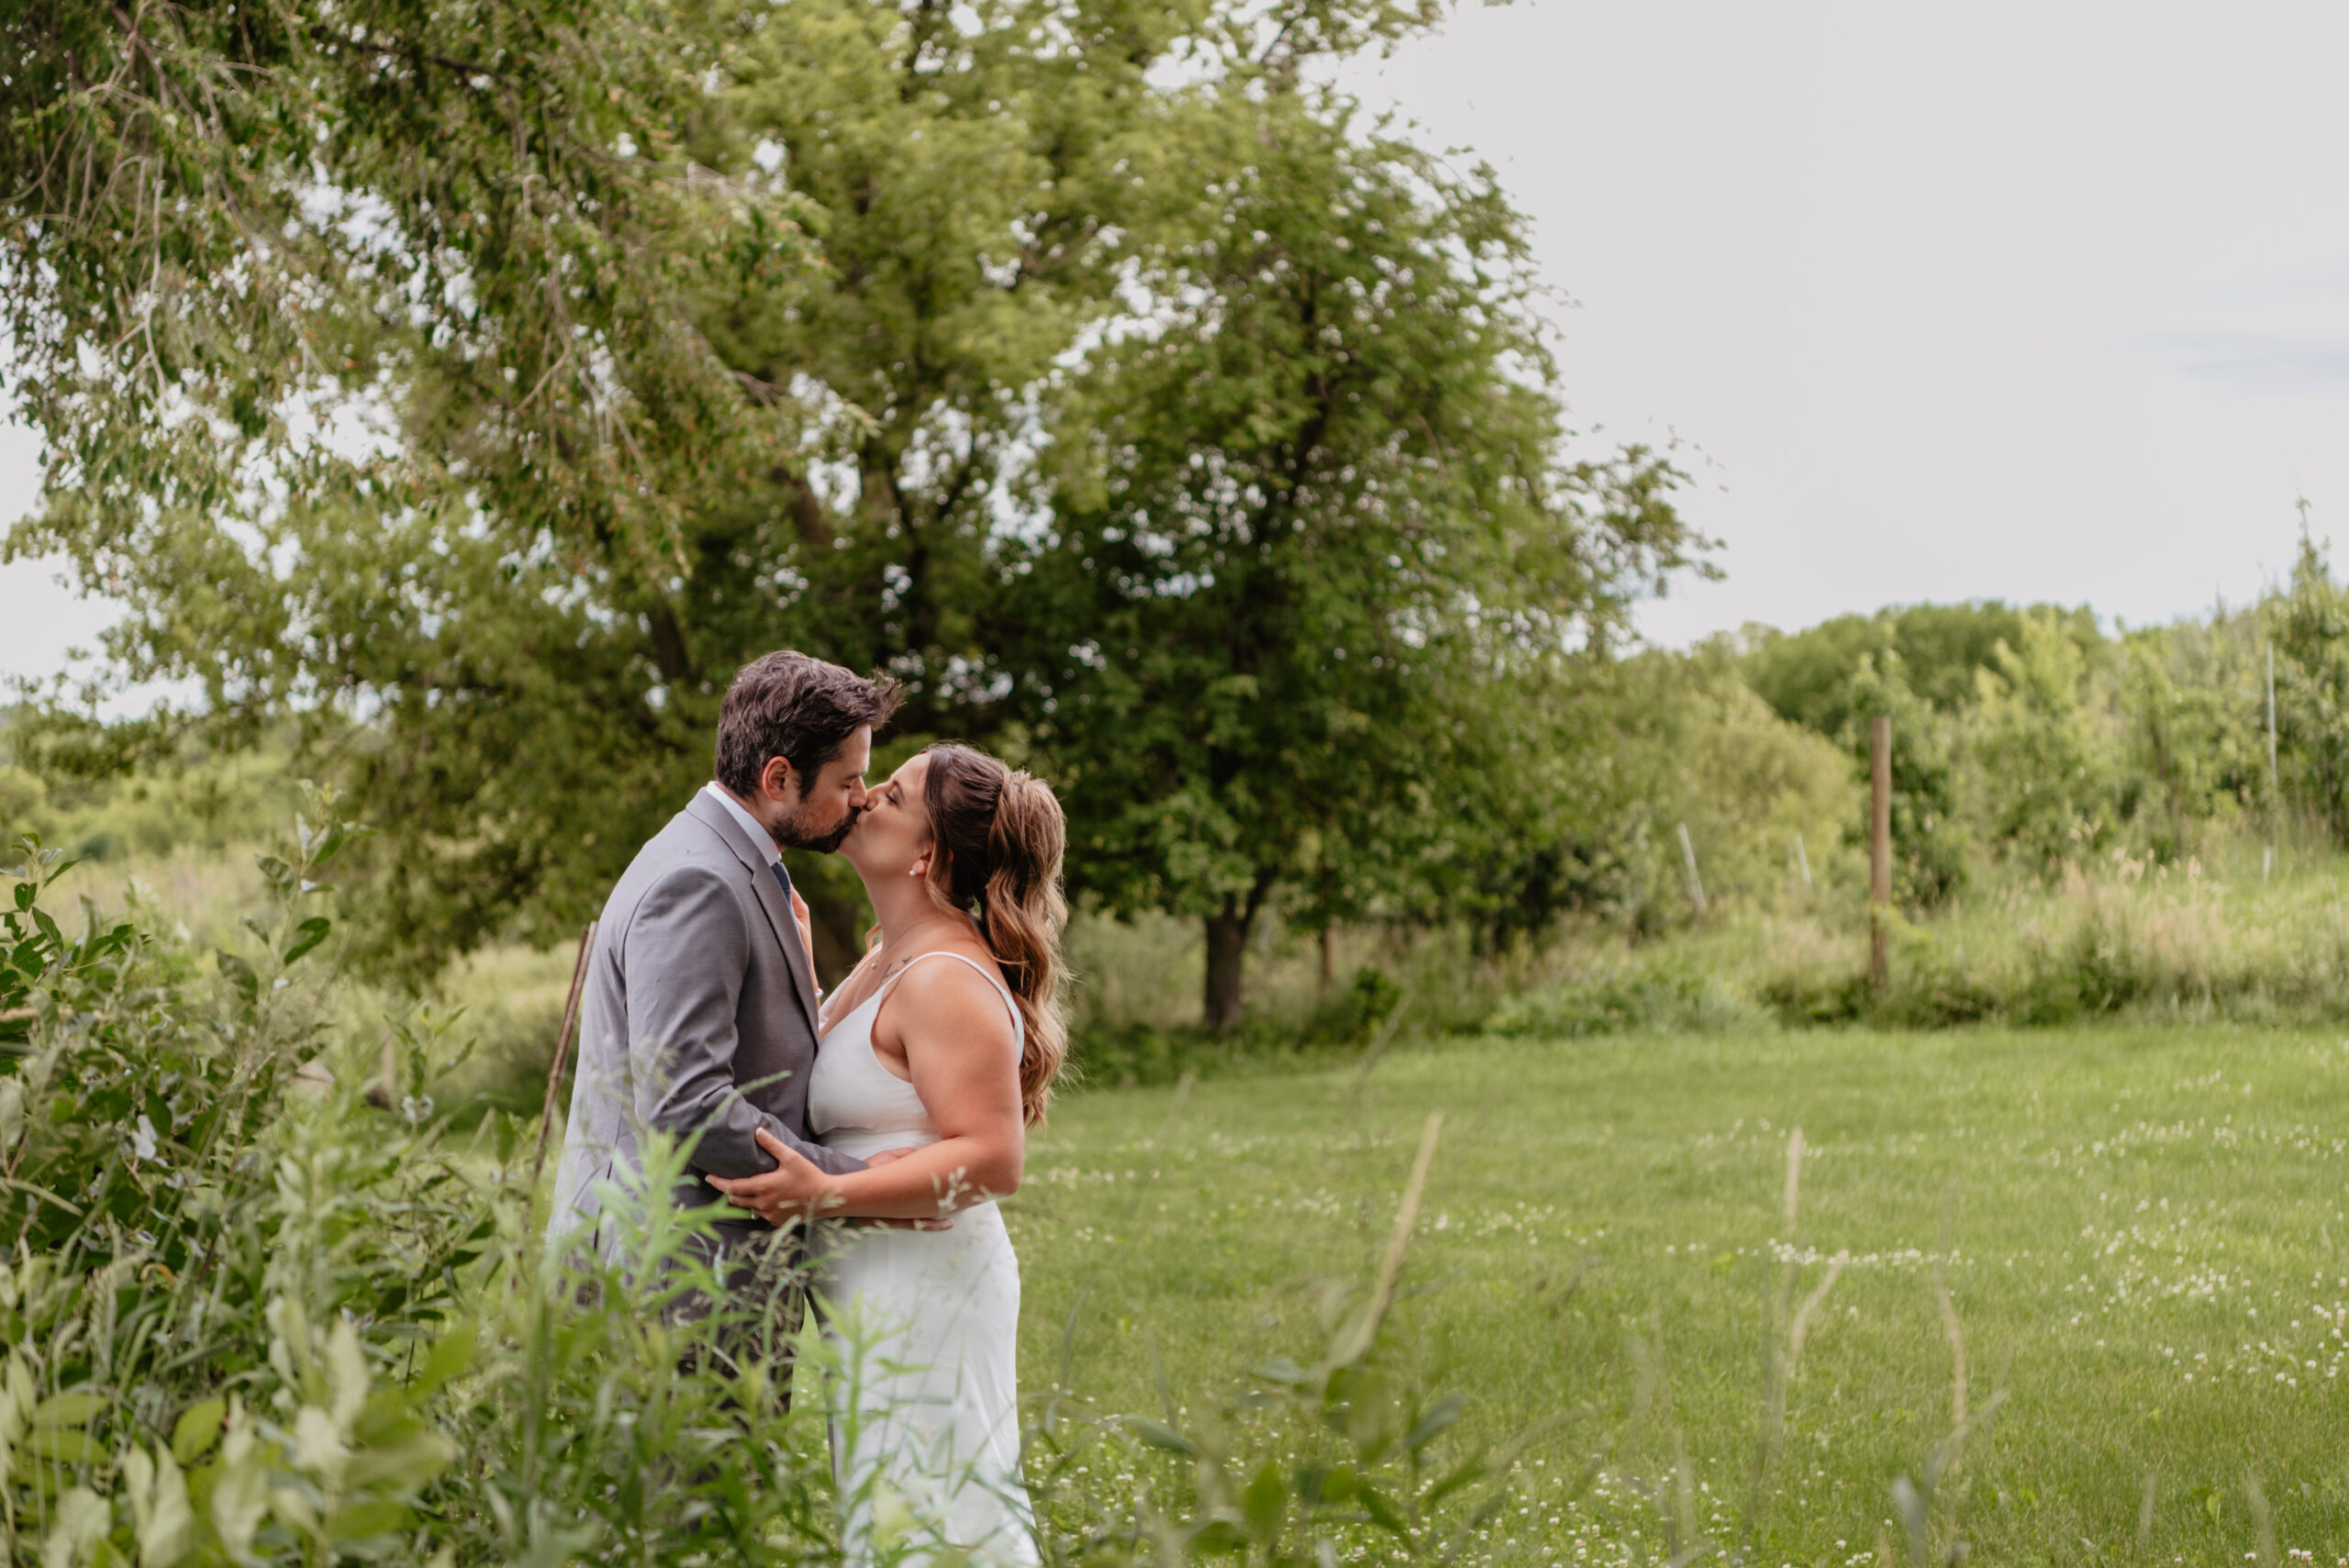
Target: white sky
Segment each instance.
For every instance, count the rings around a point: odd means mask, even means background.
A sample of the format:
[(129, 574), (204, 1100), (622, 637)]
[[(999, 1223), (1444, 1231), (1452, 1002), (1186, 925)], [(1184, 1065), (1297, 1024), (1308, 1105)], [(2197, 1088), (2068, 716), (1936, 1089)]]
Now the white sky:
[[(1690, 585), (1642, 614), (1648, 635), (1674, 645), (1753, 619), (1789, 628), (1887, 603), (1980, 596), (2086, 602), (2135, 624), (2248, 597), (2288, 565), (2303, 494), (2319, 531), (2349, 539), (2349, 98), (2334, 80), (2349, 50), (2349, 7), (2280, 1), (2195, 6), (2002, 0), (1933, 8), (1816, 0), (1524, 0), (1513, 6), (1464, 8), (1440, 37), (1347, 73), (1353, 89), (1417, 120), (1426, 139), (1488, 159), (1531, 217), (1541, 266), (1574, 306), (1560, 311), (1566, 389), (1579, 427), (1616, 440), (1679, 440), (1699, 483), (1686, 509), (1724, 545), (1725, 583)], [(106, 610), (52, 585), (50, 565), (0, 567), (0, 671), (42, 673), (106, 622)], [(30, 439), (0, 428), (0, 521), (28, 506), (36, 479)]]
[(1688, 586), (1642, 617), (1650, 636), (1673, 644), (1752, 619), (1788, 627), (1891, 602), (1987, 596), (2090, 603), (2133, 624), (2244, 598), (2288, 567), (2303, 494), (2319, 533), (2349, 528), (2349, 211), (2338, 199), (2349, 154), (2349, 99), (2334, 80), (2349, 38), (2349, 8), (2314, 4), (1989, 4), (1929, 7), (1793, 0), (1533, 0), (1461, 12), (1442, 36), (1351, 78), (1364, 98), (1397, 105), (1435, 144), (1475, 148), (1531, 217), (1541, 266), (1577, 305), (1561, 315), (1565, 386), (1578, 419), (1620, 439), (1684, 439), (1704, 486), (1687, 511), (1724, 543), (1725, 583)]

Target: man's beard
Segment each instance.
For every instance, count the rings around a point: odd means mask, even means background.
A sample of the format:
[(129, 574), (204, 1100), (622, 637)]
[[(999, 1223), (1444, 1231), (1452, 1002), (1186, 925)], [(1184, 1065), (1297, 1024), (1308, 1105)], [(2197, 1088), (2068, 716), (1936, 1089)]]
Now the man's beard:
[(780, 847), (788, 850), (801, 850), (818, 853), (831, 853), (837, 851), (855, 824), (859, 812), (851, 809), (836, 827), (819, 835), (811, 833), (802, 827), (796, 812), (784, 818), (771, 832)]

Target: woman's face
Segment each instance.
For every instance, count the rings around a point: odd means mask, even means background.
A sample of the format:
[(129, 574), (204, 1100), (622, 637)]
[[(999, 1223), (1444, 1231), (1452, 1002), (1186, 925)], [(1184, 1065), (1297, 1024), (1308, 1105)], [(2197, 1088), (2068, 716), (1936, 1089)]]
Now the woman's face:
[(932, 843), (923, 792), (930, 758), (919, 753), (899, 767), (888, 780), (869, 791), (866, 805), (841, 848), (841, 853), (866, 877), (907, 876), (918, 862), (925, 862)]

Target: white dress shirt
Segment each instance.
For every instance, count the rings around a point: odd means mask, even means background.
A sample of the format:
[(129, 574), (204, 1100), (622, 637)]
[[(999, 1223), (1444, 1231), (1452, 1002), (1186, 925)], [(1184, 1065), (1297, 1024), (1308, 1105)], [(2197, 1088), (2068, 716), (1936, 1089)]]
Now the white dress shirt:
[(770, 865), (781, 864), (782, 854), (772, 835), (730, 793), (712, 780), (703, 787), (705, 792), (724, 807), (733, 817), (753, 841), (763, 852)]

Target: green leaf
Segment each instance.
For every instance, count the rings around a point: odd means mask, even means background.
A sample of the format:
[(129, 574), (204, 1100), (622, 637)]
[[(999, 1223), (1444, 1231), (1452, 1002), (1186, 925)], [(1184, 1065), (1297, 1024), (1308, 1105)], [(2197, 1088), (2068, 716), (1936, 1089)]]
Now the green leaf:
[(314, 868), (322, 866), (331, 860), (349, 840), (351, 835), (348, 825), (339, 822), (330, 824), (324, 833), (308, 847), (309, 863)]
[(1366, 1461), (1375, 1462), (1393, 1443), (1399, 1422), (1399, 1412), (1389, 1380), (1375, 1371), (1364, 1373), (1352, 1392), (1347, 1417), (1347, 1438)]
[(1358, 1495), (1364, 1510), (1375, 1523), (1407, 1542), (1411, 1539), (1409, 1529), (1401, 1513), (1391, 1501), (1375, 1487), (1365, 1485), (1361, 1487)]
[(551, 1530), (535, 1540), (524, 1556), (514, 1564), (514, 1568), (567, 1568), (574, 1558), (587, 1551), (596, 1542), (597, 1533), (594, 1529), (578, 1529), (568, 1530)]
[(1303, 1385), (1310, 1381), (1311, 1374), (1287, 1357), (1276, 1356), (1259, 1364), (1252, 1373), (1255, 1376), (1268, 1381), (1293, 1386)]
[(423, 1486), (456, 1455), (454, 1447), (447, 1439), (418, 1429), (395, 1444), (362, 1450), (351, 1457), (345, 1466), (343, 1481), (351, 1487), (387, 1485), (399, 1490), (411, 1490)]
[(289, 965), (314, 950), (325, 940), (331, 928), (331, 921), (324, 917), (311, 917), (301, 921), (295, 928), (297, 937), (284, 952), (282, 962)]
[(38, 1429), (29, 1434), (25, 1441), (26, 1451), (33, 1455), (68, 1464), (94, 1463), (104, 1458), (106, 1451), (83, 1431), (70, 1429)]
[(1206, 1520), (1190, 1537), (1190, 1546), (1195, 1552), (1207, 1553), (1223, 1552), (1244, 1553), (1249, 1544), (1248, 1539), (1234, 1520), (1221, 1516)]
[(1466, 1461), (1431, 1485), (1423, 1496), (1423, 1506), (1431, 1507), (1453, 1492), (1484, 1477), (1488, 1472), (1482, 1456)]
[(376, 1500), (362, 1503), (340, 1510), (328, 1520), (328, 1534), (337, 1540), (348, 1541), (403, 1531), (411, 1523), (413, 1516), (406, 1507), (393, 1501)]
[(1405, 1439), (1405, 1447), (1416, 1454), (1458, 1420), (1465, 1407), (1465, 1396), (1456, 1392), (1443, 1397), (1420, 1418)]
[(195, 1403), (184, 1412), (175, 1425), (171, 1445), (173, 1457), (184, 1466), (192, 1465), (210, 1450), (219, 1434), (227, 1410), (227, 1401), (220, 1397), (214, 1397)]
[(1288, 1492), (1276, 1460), (1266, 1460), (1242, 1493), (1241, 1507), (1251, 1530), (1257, 1541), (1269, 1545), (1276, 1540), (1286, 1511)]
[(1163, 1451), (1195, 1457), (1199, 1451), (1191, 1440), (1172, 1428), (1161, 1422), (1145, 1418), (1133, 1417), (1127, 1419), (1126, 1426), (1145, 1444)]
[(59, 1394), (42, 1402), (33, 1412), (31, 1424), (36, 1430), (84, 1427), (105, 1407), (106, 1400), (97, 1393), (85, 1390), (78, 1390)]
[(471, 1366), (476, 1345), (475, 1330), (472, 1323), (464, 1323), (442, 1337), (430, 1351), (411, 1386), (411, 1393), (417, 1398), (428, 1396), (451, 1379), (460, 1375)]

